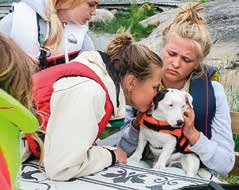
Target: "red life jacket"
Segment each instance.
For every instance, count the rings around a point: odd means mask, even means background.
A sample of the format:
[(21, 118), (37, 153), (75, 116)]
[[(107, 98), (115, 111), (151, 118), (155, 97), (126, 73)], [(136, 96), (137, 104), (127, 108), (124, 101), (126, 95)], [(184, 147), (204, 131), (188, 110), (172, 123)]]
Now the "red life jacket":
[[(49, 57), (48, 59), (47, 54), (47, 52), (43, 49), (41, 49), (39, 58), (39, 62), (37, 63), (39, 66), (40, 70), (46, 69), (46, 68), (60, 64), (64, 64), (66, 63), (65, 56), (64, 54), (58, 55), (59, 56)], [(80, 51), (81, 50), (75, 50), (77, 51), (73, 51), (68, 53), (69, 61), (74, 60), (72, 59), (76, 58)]]
[(140, 125), (147, 128), (151, 129), (155, 131), (171, 134), (172, 135), (176, 138), (177, 142), (176, 147), (175, 146), (176, 151), (175, 152), (187, 153), (191, 153), (190, 149), (188, 147), (189, 142), (187, 138), (184, 136), (183, 132), (183, 128), (174, 128), (170, 126), (168, 122), (164, 121), (161, 121), (154, 118), (150, 115), (148, 114), (144, 114), (141, 119), (140, 121)]
[(10, 190), (12, 189), (11, 182), (10, 174), (9, 172), (7, 163), (5, 158), (0, 148), (0, 189), (3, 190)]
[[(53, 90), (53, 84), (59, 79), (68, 76), (78, 76), (87, 77), (95, 81), (100, 84), (103, 89), (106, 93), (105, 114), (101, 121), (98, 123), (99, 129), (97, 137), (99, 137), (103, 131), (107, 124), (110, 118), (113, 111), (113, 106), (110, 100), (108, 92), (103, 82), (95, 72), (85, 65), (78, 62), (71, 62), (67, 64), (63, 64), (47, 68), (33, 75), (33, 103), (34, 101), (36, 111), (39, 117), (40, 123), (43, 127), (45, 132), (50, 114), (50, 100)], [(35, 141), (30, 135), (25, 135), (30, 149), (35, 156), (39, 157), (40, 153), (38, 145)]]

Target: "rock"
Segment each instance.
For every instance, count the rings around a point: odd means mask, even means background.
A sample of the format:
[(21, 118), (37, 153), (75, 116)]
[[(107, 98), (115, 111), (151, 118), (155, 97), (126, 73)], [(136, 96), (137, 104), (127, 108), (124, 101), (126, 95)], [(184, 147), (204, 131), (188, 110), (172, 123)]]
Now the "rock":
[(218, 34), (218, 41), (221, 42), (234, 42), (235, 38), (239, 43), (239, 36), (238, 38), (239, 30), (239, 1), (237, 0), (219, 0), (215, 1), (211, 1), (207, 3), (203, 4), (205, 9), (207, 22), (210, 28), (214, 33), (211, 34), (215, 36), (215, 31), (217, 36)]
[(206, 18), (212, 38), (214, 44), (209, 55), (208, 56), (207, 60), (218, 58), (222, 59), (226, 68), (228, 63), (234, 62), (239, 52), (239, 0), (228, 0), (230, 1), (222, 0), (217, 1), (212, 1), (207, 3), (206, 2), (204, 6), (206, 14)]
[(114, 15), (111, 11), (104, 9), (96, 9), (96, 15), (92, 17), (91, 22), (108, 22), (112, 20), (113, 20), (114, 16)]
[(147, 46), (158, 54), (160, 54), (161, 46), (161, 41), (162, 41), (161, 37), (161, 33), (164, 27), (170, 22), (171, 22), (174, 17), (178, 11), (179, 9), (177, 8), (175, 9), (171, 9), (167, 11), (160, 13), (157, 14), (142, 21), (141, 23), (145, 25), (150, 24), (160, 23), (158, 27), (155, 29), (153, 31), (148, 37), (140, 41), (144, 44), (147, 45)]
[(178, 8), (176, 9), (170, 9), (164, 12), (156, 14), (140, 22), (141, 24), (146, 25), (151, 24), (155, 24), (159, 23), (162, 24), (169, 21), (168, 19), (171, 18), (173, 18), (173, 14), (174, 15), (178, 12)]
[(95, 49), (98, 50), (104, 51), (107, 46), (113, 35), (114, 34), (106, 33), (98, 32), (98, 33), (90, 31), (88, 33), (94, 43)]
[(226, 68), (224, 69), (238, 69), (239, 71), (239, 53), (238, 53), (236, 58), (235, 59), (235, 60), (230, 61), (230, 63), (224, 67)]
[[(236, 55), (239, 53), (239, 0), (219, 0), (215, 1), (211, 1), (202, 4), (205, 9), (205, 14), (204, 16), (208, 24), (210, 33), (212, 37), (213, 45), (210, 53), (208, 56), (206, 61), (209, 62), (216, 59), (224, 59), (228, 63), (233, 60), (235, 60)], [(141, 42), (148, 46), (157, 53), (160, 54), (161, 44), (161, 33), (163, 29), (175, 16), (179, 9), (172, 9), (155, 15), (141, 22), (144, 24), (155, 23), (160, 22), (160, 24), (151, 34), (148, 38), (142, 40)]]

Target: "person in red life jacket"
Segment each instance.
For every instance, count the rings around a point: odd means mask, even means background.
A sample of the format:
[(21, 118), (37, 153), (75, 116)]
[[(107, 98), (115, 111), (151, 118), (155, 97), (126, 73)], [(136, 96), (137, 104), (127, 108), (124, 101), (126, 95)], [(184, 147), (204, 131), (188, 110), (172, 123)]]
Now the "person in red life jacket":
[[(200, 4), (189, 3), (182, 8), (171, 23), (163, 30), (162, 37), (163, 42), (162, 51), (162, 57), (164, 64), (162, 78), (162, 85), (166, 88), (174, 88), (187, 91), (193, 96), (193, 109), (189, 107), (185, 114), (185, 122), (183, 130), (184, 135), (189, 139), (189, 149), (198, 155), (202, 163), (212, 173), (224, 175), (228, 173), (233, 168), (235, 160), (234, 149), (234, 143), (232, 135), (230, 116), (230, 112), (224, 90), (220, 83), (211, 79), (215, 76), (215, 69), (207, 66), (203, 64), (203, 60), (209, 53), (211, 45), (210, 35), (208, 31), (206, 23), (200, 14), (203, 9)], [(131, 107), (127, 107), (127, 121), (124, 127), (121, 131), (121, 138), (118, 145), (126, 151), (128, 155), (132, 154), (137, 146), (139, 121), (142, 114), (140, 114), (135, 118), (136, 115)]]
[[(33, 77), (33, 81), (34, 91), (33, 96), (36, 112), (40, 113), (39, 118), (43, 128), (46, 132), (44, 146), (44, 154), (43, 161), (46, 173), (49, 178), (53, 180), (68, 180), (72, 178), (93, 174), (116, 163), (127, 163), (127, 156), (121, 148), (113, 147), (96, 146), (95, 142), (102, 132), (110, 119), (115, 119), (124, 117), (125, 113), (125, 104), (130, 105), (144, 113), (151, 105), (152, 99), (156, 95), (161, 79), (161, 74), (162, 62), (160, 57), (142, 44), (133, 42), (132, 36), (127, 33), (122, 33), (115, 36), (110, 42), (105, 52), (87, 51), (83, 52), (68, 64), (62, 64), (45, 69), (37, 73)], [(39, 156), (39, 152), (36, 143), (28, 138), (28, 144), (30, 149), (34, 154)]]
[(0, 21), (0, 31), (14, 39), (17, 44), (32, 58), (38, 60), (41, 69), (54, 65), (67, 62), (77, 56), (80, 51), (89, 50), (94, 50), (94, 46), (90, 38), (87, 33), (89, 27), (85, 24), (96, 14), (96, 7), (100, 0), (23, 0), (18, 3), (14, 3), (14, 11)]
[[(25, 154), (21, 150), (19, 144), (19, 139), (21, 131), (26, 132), (32, 132), (36, 130), (39, 126), (37, 119), (28, 111), (33, 109), (32, 100), (32, 74), (36, 71), (37, 67), (29, 58), (14, 42), (14, 41), (0, 33), (0, 91), (0, 130), (0, 189), (3, 190), (18, 189), (19, 185), (17, 182), (21, 164), (21, 154)], [(32, 137), (40, 143), (39, 139), (34, 137), (37, 135), (33, 133)]]

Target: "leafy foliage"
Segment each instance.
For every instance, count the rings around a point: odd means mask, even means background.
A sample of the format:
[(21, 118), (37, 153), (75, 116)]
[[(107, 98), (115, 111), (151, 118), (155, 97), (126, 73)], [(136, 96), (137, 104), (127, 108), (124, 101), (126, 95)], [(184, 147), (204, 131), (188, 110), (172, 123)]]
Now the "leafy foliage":
[(226, 175), (228, 176), (223, 176), (219, 178), (221, 179), (219, 180), (224, 181), (230, 184), (238, 184), (239, 180), (239, 176)]
[(233, 137), (235, 144), (235, 151), (238, 152), (239, 152), (239, 135), (233, 135)]
[(143, 25), (139, 22), (146, 18), (155, 14), (154, 7), (154, 6), (155, 5), (146, 3), (141, 6), (135, 5), (137, 4), (132, 4), (128, 10), (126, 11), (119, 12), (115, 14), (115, 18), (112, 21), (108, 22), (100, 22), (90, 23), (90, 28), (95, 31), (107, 32), (108, 33), (115, 33), (119, 30), (129, 30), (136, 40), (137, 41), (148, 36), (156, 26), (157, 25), (149, 24), (146, 26)]
[(100, 137), (100, 139), (103, 139), (119, 131), (121, 129), (117, 127), (108, 127), (106, 128), (105, 128)]
[[(238, 152), (239, 152), (239, 135), (233, 135), (233, 137), (235, 144), (235, 151)], [(239, 101), (239, 94), (236, 99), (236, 101)], [(239, 112), (239, 108), (238, 106), (236, 111)]]
[(199, 3), (204, 3), (208, 2), (208, 0), (200, 0)]

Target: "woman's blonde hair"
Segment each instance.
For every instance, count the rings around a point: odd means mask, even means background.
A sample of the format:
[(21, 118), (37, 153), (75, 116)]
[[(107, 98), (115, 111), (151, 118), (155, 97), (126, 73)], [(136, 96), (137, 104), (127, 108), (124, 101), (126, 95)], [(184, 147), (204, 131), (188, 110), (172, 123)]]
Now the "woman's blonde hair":
[(183, 38), (191, 39), (194, 43), (197, 51), (199, 63), (199, 66), (202, 66), (202, 60), (209, 54), (211, 46), (211, 40), (209, 32), (207, 26), (206, 22), (200, 14), (203, 12), (203, 8), (200, 4), (196, 3), (187, 3), (186, 5), (182, 7), (173, 22), (164, 29), (162, 33), (163, 35), (163, 44), (166, 44), (171, 35), (177, 34), (178, 35)]
[(158, 55), (142, 44), (135, 42), (134, 41), (133, 36), (126, 32), (117, 35), (112, 39), (106, 49), (106, 53), (109, 57), (113, 66), (121, 80), (127, 74), (131, 74), (135, 76), (137, 78), (141, 80), (145, 80), (151, 77), (153, 72), (152, 66), (155, 65), (162, 67), (163, 63), (161, 59)]
[(86, 0), (48, 0), (49, 6), (49, 10), (47, 10), (47, 14), (49, 19), (50, 25), (50, 34), (48, 38), (44, 43), (43, 46), (48, 49), (52, 51), (52, 52), (56, 52), (59, 48), (61, 44), (63, 35), (63, 25), (60, 20), (57, 14), (58, 10), (63, 9), (72, 9), (81, 3), (85, 1)]
[[(1, 57), (0, 66), (0, 88), (1, 88), (11, 95), (23, 105), (30, 110), (34, 112), (33, 108), (32, 99), (32, 76), (37, 70), (37, 65), (33, 63), (33, 62), (16, 44), (13, 40), (5, 36), (0, 33), (0, 59)], [(40, 147), (42, 153), (43, 151), (43, 144), (37, 133), (34, 133), (30, 135), (36, 140)]]
[(16, 45), (14, 41), (0, 34), (0, 55), (1, 59), (0, 64), (0, 86), (6, 91), (10, 94), (27, 108), (32, 110), (32, 80), (31, 76), (36, 70), (36, 64), (33, 63), (29, 57), (27, 57), (25, 53)]

